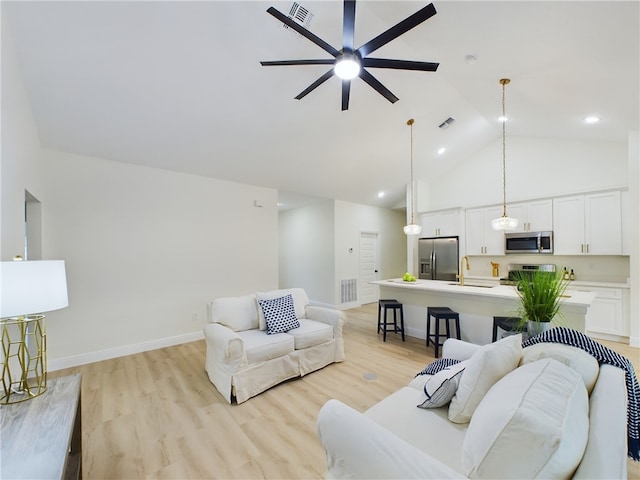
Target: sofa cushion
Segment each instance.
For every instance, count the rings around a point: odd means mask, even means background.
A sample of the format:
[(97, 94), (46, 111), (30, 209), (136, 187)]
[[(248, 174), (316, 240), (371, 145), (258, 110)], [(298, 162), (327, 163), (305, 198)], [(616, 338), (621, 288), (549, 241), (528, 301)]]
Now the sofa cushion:
[(243, 340), (247, 357), (248, 364), (254, 364), (262, 362), (289, 354), (294, 351), (294, 341), (293, 337), (285, 333), (269, 335), (258, 329), (241, 331), (237, 333)]
[(416, 407), (421, 394), (418, 390), (408, 387), (402, 387), (367, 410), (364, 415), (392, 432), (407, 442), (440, 461), (462, 474), (464, 473), (460, 454), (465, 434), (469, 424), (454, 424), (447, 419), (447, 407), (424, 410)]
[(448, 414), (451, 421), (457, 423), (469, 423), (475, 409), (485, 395), (493, 385), (505, 375), (517, 367), (520, 360), (522, 349), (521, 343), (522, 335), (518, 334), (506, 337), (496, 342), (482, 346), (467, 361), (466, 367), (460, 379), (459, 385), (455, 395), (451, 401)]
[(218, 298), (212, 302), (212, 321), (226, 326), (235, 332), (258, 328), (259, 323), (258, 318), (258, 309), (256, 304), (254, 295), (244, 295), (246, 296)]
[(524, 348), (520, 364), (522, 365), (542, 359), (547, 358), (552, 358), (564, 364), (577, 371), (581, 376), (589, 393), (590, 395), (597, 380), (599, 372), (599, 363), (592, 355), (581, 349), (570, 345), (547, 343), (540, 343)]
[(299, 327), (293, 329), (286, 332), (293, 337), (294, 339), (295, 350), (299, 350), (325, 343), (333, 339), (333, 327), (330, 325), (312, 320), (306, 319), (299, 319)]
[(421, 408), (436, 408), (441, 407), (449, 403), (452, 398), (456, 393), (461, 375), (466, 366), (467, 361), (461, 362), (456, 363), (438, 372), (434, 375), (429, 377), (424, 385), (420, 402), (417, 406)]
[(262, 310), (256, 302), (260, 300), (267, 300), (281, 297), (291, 293), (293, 298), (296, 315), (298, 319), (305, 317), (306, 308), (309, 303), (308, 297), (304, 289), (300, 288), (291, 288), (289, 289), (282, 289), (263, 292), (258, 292), (255, 294), (255, 298), (258, 314), (259, 328), (262, 330), (266, 330), (266, 322)]
[(259, 304), (265, 317), (267, 329), (266, 330), (268, 335), (286, 332), (300, 326), (296, 314), (291, 293), (284, 296), (268, 300), (258, 300)]
[(544, 359), (524, 365), (508, 374), (496, 383), (481, 401), (473, 415), (463, 443), (462, 462), (470, 478), (569, 478), (580, 463), (587, 443), (589, 424), (589, 409), (587, 392), (580, 375), (572, 369), (553, 359)]

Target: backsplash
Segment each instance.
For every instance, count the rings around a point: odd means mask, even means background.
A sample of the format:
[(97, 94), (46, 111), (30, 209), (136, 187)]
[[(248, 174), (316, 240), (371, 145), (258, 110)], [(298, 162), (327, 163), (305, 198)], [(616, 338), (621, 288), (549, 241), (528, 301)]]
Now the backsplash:
[(555, 264), (558, 271), (565, 267), (569, 270), (573, 269), (576, 277), (576, 281), (584, 281), (626, 283), (630, 273), (630, 261), (628, 256), (596, 256), (530, 255), (510, 255), (506, 256), (469, 256), (470, 269), (464, 274), (480, 276), (492, 276), (492, 262), (499, 264), (499, 277), (506, 277), (509, 263), (539, 264)]

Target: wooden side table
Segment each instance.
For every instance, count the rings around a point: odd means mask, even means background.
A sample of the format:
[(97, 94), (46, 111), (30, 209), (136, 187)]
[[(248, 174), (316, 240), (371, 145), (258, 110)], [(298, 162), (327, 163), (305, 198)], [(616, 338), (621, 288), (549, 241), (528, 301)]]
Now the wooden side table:
[(82, 479), (81, 422), (81, 375), (77, 374), (49, 380), (47, 392), (39, 396), (24, 402), (8, 405), (0, 405), (0, 478), (23, 479)]

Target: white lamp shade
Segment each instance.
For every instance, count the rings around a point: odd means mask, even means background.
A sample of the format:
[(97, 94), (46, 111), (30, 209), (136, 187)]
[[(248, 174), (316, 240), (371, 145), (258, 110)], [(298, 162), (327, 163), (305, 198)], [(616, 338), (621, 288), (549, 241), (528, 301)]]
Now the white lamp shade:
[(403, 227), (404, 233), (407, 235), (415, 235), (420, 234), (422, 229), (421, 225), (414, 224), (410, 224)]
[(495, 230), (503, 230), (507, 231), (516, 229), (519, 223), (518, 219), (505, 216), (503, 216), (498, 218), (491, 221), (492, 228)]
[(64, 308), (68, 305), (65, 263), (61, 261), (28, 261), (0, 262), (0, 318), (12, 317), (46, 312)]

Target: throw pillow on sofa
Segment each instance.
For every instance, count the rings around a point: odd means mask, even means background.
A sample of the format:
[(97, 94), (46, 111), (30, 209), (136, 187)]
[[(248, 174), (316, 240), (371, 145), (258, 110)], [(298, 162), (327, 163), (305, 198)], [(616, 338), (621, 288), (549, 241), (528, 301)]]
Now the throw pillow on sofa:
[(522, 351), (522, 335), (518, 334), (506, 337), (496, 342), (480, 347), (467, 361), (467, 365), (460, 379), (459, 385), (455, 395), (452, 399), (449, 407), (448, 416), (449, 420), (455, 423), (469, 423), (474, 411), (482, 399), (492, 386), (505, 375), (513, 370), (518, 366)]
[[(293, 298), (296, 315), (298, 319), (304, 318), (307, 304), (308, 305), (309, 301), (308, 297), (304, 289), (300, 288), (290, 288), (288, 289), (283, 289), (260, 292), (256, 292), (255, 298), (258, 308), (260, 299), (261, 300), (270, 300), (282, 297), (288, 294), (291, 294)], [(258, 314), (259, 330), (267, 330), (266, 321), (262, 309), (257, 308)]]
[(505, 376), (492, 387), (475, 410), (464, 439), (461, 460), (470, 478), (570, 478), (581, 461), (587, 444), (589, 429), (589, 401), (583, 381), (576, 371), (553, 359), (544, 359), (521, 366)]
[(570, 345), (546, 343), (540, 343), (524, 348), (520, 364), (521, 365), (546, 358), (552, 358), (564, 364), (578, 372), (582, 377), (588, 392), (590, 394), (594, 387), (599, 374), (599, 363), (592, 355), (581, 349)]
[(428, 378), (423, 388), (420, 402), (417, 406), (420, 408), (438, 408), (447, 404), (456, 393), (461, 375), (465, 368), (467, 361), (458, 362), (440, 371)]
[(267, 334), (283, 333), (300, 326), (296, 314), (292, 295), (290, 294), (281, 297), (268, 300), (258, 300), (264, 315), (266, 323), (266, 330)]

